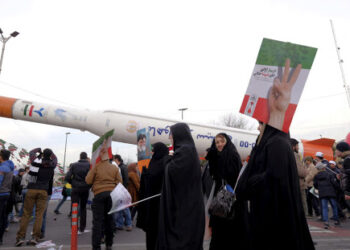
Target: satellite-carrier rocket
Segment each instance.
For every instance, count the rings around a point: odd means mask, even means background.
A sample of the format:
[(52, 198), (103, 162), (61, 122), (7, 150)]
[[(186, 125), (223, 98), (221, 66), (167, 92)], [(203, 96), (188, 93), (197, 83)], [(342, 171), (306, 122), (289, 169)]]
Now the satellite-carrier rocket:
[[(98, 136), (102, 135), (109, 130), (114, 129), (114, 135), (112, 140), (125, 143), (136, 144), (137, 139), (136, 134), (139, 129), (146, 128), (150, 134), (150, 141), (152, 144), (156, 142), (170, 143), (169, 136), (170, 130), (170, 126), (181, 121), (165, 119), (156, 117), (117, 111), (98, 111), (74, 108), (57, 105), (35, 102), (0, 96), (0, 116), (13, 119), (59, 126), (63, 127), (79, 129), (83, 131), (88, 131)], [(189, 125), (199, 156), (205, 155), (206, 149), (210, 147), (215, 135), (221, 132), (228, 134), (238, 151), (242, 159), (245, 160), (254, 146), (258, 133), (239, 129), (191, 123), (186, 123)]]

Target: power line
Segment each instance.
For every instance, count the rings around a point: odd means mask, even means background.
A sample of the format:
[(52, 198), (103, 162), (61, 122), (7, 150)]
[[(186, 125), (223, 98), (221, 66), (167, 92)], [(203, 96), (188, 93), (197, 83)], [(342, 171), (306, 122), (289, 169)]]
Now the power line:
[(54, 101), (54, 102), (64, 104), (70, 106), (74, 106), (78, 108), (83, 108), (81, 107), (70, 103), (64, 102), (63, 101), (53, 98), (52, 98), (38, 94), (32, 91), (19, 87), (9, 83), (5, 82), (1, 80), (0, 79), (0, 84), (2, 84), (13, 88), (16, 89), (23, 91), (23, 92), (28, 93), (37, 97), (43, 98), (47, 100)]
[(344, 92), (341, 92), (337, 93), (328, 95), (313, 97), (311, 98), (301, 99), (301, 101), (311, 101), (320, 99), (332, 97), (347, 94)]

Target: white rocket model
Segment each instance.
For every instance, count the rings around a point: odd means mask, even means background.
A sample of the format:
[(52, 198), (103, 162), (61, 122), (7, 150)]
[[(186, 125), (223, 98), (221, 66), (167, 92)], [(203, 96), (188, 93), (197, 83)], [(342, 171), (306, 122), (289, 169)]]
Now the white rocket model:
[[(42, 103), (28, 101), (0, 96), (0, 116), (15, 119), (72, 128), (88, 131), (96, 135), (100, 136), (109, 130), (114, 129), (113, 141), (136, 144), (136, 133), (138, 129), (145, 128), (149, 130), (151, 143), (160, 142), (168, 144), (169, 140), (170, 126), (180, 121), (165, 119), (154, 117), (115, 111), (96, 111), (84, 110)], [(212, 141), (216, 134), (223, 132), (230, 136), (240, 155), (242, 160), (246, 159), (254, 145), (258, 133), (232, 128), (188, 123), (191, 130), (192, 134), (199, 156), (205, 155), (206, 149), (211, 146)]]

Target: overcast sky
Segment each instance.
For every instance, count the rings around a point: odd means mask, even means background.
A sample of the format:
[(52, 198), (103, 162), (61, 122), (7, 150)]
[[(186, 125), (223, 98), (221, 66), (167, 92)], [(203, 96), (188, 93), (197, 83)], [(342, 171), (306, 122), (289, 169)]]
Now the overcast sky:
[[(210, 122), (229, 112), (238, 113), (254, 66), (261, 42), (264, 37), (319, 48), (291, 127), (291, 136), (304, 139), (317, 139), (321, 136), (342, 140), (350, 130), (350, 109), (347, 102), (329, 19), (333, 20), (342, 58), (346, 78), (350, 80), (350, 1), (298, 1), (163, 1), (90, 1), (62, 0), (56, 1), (0, 0), (0, 27), (6, 36), (16, 29), (21, 34), (7, 43), (0, 80), (0, 95), (40, 102), (55, 103), (95, 110), (111, 109), (176, 119), (180, 119), (181, 115), (178, 109), (184, 107), (190, 108), (185, 113), (185, 120), (203, 123)], [(87, 132), (59, 127), (0, 118), (0, 138), (28, 149), (38, 146), (53, 148), (62, 163), (66, 131), (71, 133), (68, 138), (67, 162), (75, 161), (81, 151), (91, 152), (91, 144), (97, 137)], [(113, 143), (113, 151), (122, 153), (127, 159), (135, 157), (134, 146)]]

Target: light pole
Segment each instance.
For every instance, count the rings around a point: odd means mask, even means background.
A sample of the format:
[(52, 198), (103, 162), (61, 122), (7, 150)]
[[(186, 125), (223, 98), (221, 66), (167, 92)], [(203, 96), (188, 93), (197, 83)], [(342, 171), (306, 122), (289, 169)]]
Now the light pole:
[(71, 133), (69, 132), (64, 133), (66, 134), (65, 148), (64, 153), (64, 159), (63, 164), (64, 172), (66, 172), (65, 169), (66, 171), (65, 163), (66, 157), (66, 153), (67, 141), (68, 135)]
[(183, 112), (189, 109), (187, 108), (181, 108), (177, 110), (181, 111), (181, 118), (183, 121)]
[(15, 31), (10, 34), (10, 36), (6, 37), (3, 36), (3, 32), (0, 27), (0, 39), (3, 44), (2, 49), (0, 61), (0, 74), (1, 74), (3, 59), (5, 48), (6, 43), (11, 37), (15, 37), (20, 33), (16, 31)]

